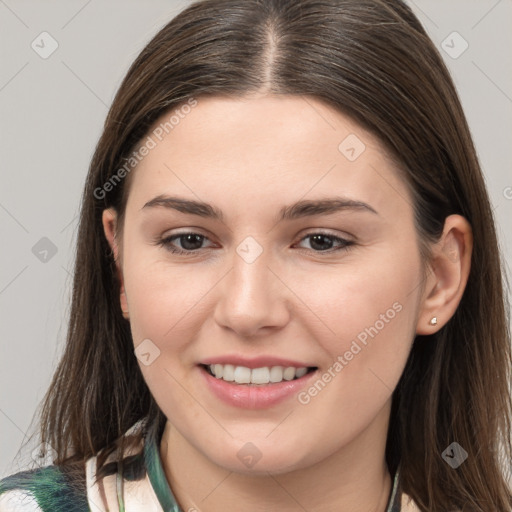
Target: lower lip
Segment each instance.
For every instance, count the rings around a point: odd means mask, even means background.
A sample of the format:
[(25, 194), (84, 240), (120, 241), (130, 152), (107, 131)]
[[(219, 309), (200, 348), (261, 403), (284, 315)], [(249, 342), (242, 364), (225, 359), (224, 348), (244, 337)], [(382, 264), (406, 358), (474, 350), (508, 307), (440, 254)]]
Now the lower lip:
[(264, 385), (235, 384), (213, 376), (208, 373), (204, 367), (200, 366), (200, 370), (205, 380), (207, 385), (214, 395), (229, 405), (241, 408), (250, 409), (265, 409), (284, 401), (292, 396), (296, 395), (309, 381), (317, 372), (317, 369), (297, 379)]

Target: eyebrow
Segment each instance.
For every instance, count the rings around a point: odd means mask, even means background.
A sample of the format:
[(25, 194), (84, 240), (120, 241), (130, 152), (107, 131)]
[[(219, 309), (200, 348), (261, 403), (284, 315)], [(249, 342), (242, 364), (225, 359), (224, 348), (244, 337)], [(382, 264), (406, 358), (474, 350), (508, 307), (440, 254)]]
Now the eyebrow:
[[(327, 215), (346, 210), (368, 212), (379, 215), (377, 211), (369, 205), (364, 202), (341, 197), (331, 197), (315, 200), (302, 200), (287, 206), (281, 208), (275, 220), (277, 222), (285, 220), (293, 220), (306, 217), (320, 215)], [(159, 195), (146, 203), (141, 209), (149, 208), (160, 207), (176, 210), (182, 213), (195, 215), (206, 218), (210, 218), (215, 220), (224, 221), (223, 211), (210, 204), (205, 202), (182, 198), (163, 195)]]

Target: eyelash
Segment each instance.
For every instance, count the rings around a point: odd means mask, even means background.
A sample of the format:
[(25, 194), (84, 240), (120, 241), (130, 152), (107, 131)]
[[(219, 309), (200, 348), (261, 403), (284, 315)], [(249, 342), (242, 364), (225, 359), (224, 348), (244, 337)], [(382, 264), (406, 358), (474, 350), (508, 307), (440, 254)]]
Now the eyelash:
[[(156, 244), (164, 248), (173, 254), (187, 256), (192, 256), (198, 253), (202, 249), (190, 250), (186, 250), (177, 248), (171, 245), (171, 243), (174, 239), (178, 239), (183, 236), (194, 235), (198, 235), (207, 241), (207, 237), (199, 233), (191, 232), (186, 232), (173, 235), (160, 239), (156, 240)], [(322, 251), (316, 251), (312, 249), (301, 249), (309, 252), (311, 251), (316, 254), (332, 254), (342, 250), (347, 251), (354, 245), (354, 241), (347, 240), (325, 232), (313, 232), (309, 233), (300, 239), (299, 242), (316, 235), (320, 235), (332, 239), (333, 241), (341, 243), (340, 247), (334, 249), (330, 249)]]

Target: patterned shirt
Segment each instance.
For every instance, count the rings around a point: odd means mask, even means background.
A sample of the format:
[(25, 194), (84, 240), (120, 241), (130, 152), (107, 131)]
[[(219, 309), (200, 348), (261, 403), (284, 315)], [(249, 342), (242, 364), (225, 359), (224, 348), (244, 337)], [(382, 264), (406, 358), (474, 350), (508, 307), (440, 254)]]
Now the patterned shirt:
[[(184, 512), (179, 506), (170, 488), (164, 472), (159, 450), (161, 435), (157, 435), (156, 428), (152, 427), (147, 432), (142, 442), (143, 446), (128, 451), (121, 465), (114, 462), (116, 453), (111, 453), (106, 462), (115, 468), (109, 475), (95, 483), (94, 480), (97, 464), (96, 456), (89, 458), (86, 463), (82, 482), (77, 482), (75, 477), (71, 477), (65, 466), (50, 465), (17, 473), (0, 480), (0, 512)], [(400, 488), (400, 466), (395, 474), (386, 512), (420, 512), (413, 502)], [(128, 435), (142, 427), (144, 420), (140, 420), (124, 434)], [(199, 507), (186, 510), (200, 512)]]

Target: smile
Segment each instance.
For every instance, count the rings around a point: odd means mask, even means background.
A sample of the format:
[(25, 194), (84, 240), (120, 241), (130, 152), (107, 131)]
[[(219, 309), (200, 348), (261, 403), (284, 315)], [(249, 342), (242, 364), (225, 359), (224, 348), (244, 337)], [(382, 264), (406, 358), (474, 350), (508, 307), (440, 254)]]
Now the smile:
[(223, 403), (233, 407), (245, 409), (265, 409), (276, 406), (284, 401), (290, 400), (306, 387), (315, 377), (318, 373), (318, 367), (296, 366), (259, 366), (252, 368), (239, 365), (214, 363), (216, 364), (198, 364), (200, 374), (209, 392)]
[(315, 370), (315, 367), (291, 367), (277, 366), (253, 368), (252, 369), (244, 366), (237, 366), (230, 364), (212, 364), (203, 366), (209, 374), (218, 379), (237, 384), (253, 385), (265, 385), (279, 383), (283, 381), (291, 381), (301, 378), (309, 372)]

